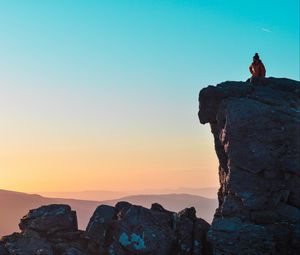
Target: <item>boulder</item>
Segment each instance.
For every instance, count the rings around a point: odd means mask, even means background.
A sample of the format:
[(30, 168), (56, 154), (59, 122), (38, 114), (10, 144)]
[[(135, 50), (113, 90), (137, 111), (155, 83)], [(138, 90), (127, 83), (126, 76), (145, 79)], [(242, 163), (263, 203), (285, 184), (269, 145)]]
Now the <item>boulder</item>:
[(126, 203), (126, 207), (121, 204), (117, 204), (115, 213), (116, 217), (109, 226), (106, 237), (106, 243), (107, 251), (114, 254), (124, 255), (137, 254), (147, 254), (168, 255), (172, 253), (176, 239), (175, 233), (172, 227), (172, 223), (168, 214), (161, 212)]
[(89, 239), (88, 250), (91, 252), (97, 253), (98, 252), (100, 254), (105, 252), (105, 247), (104, 249), (105, 242), (105, 238), (107, 230), (109, 224), (112, 220), (115, 213), (115, 208), (111, 206), (105, 205), (99, 205), (101, 206), (97, 207), (92, 217), (89, 222), (85, 232), (85, 236)]
[(5, 248), (5, 243), (4, 242), (0, 240), (0, 255), (7, 255), (8, 254), (6, 249)]
[(0, 255), (43, 255), (82, 254), (87, 255), (86, 251), (87, 247), (87, 240), (83, 237), (83, 232), (78, 230), (77, 223), (76, 212), (71, 210), (70, 206), (66, 205), (60, 205), (52, 204), (54, 205), (43, 206), (36, 209), (30, 210), (28, 214), (22, 218), (20, 224), (21, 233), (16, 233), (2, 238), (0, 244)]
[(46, 240), (46, 239), (33, 234), (28, 235), (24, 235), (19, 233), (14, 233), (13, 235), (7, 236), (2, 239), (5, 243), (5, 248), (8, 254), (17, 255), (54, 255), (53, 250), (51, 245), (49, 241)]
[(77, 221), (76, 212), (71, 210), (71, 207), (68, 205), (61, 205), (54, 204), (46, 206), (42, 206), (36, 209), (30, 210), (28, 214), (21, 219), (19, 226), (22, 231), (29, 230), (27, 229), (33, 230), (37, 232), (48, 234), (52, 234), (56, 232), (65, 231), (77, 231), (78, 229)]

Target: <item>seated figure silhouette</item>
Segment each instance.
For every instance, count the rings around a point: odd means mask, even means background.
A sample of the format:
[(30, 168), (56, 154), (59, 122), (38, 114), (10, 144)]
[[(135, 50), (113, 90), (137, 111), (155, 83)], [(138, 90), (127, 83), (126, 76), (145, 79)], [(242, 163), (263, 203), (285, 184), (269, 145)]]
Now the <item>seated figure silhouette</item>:
[(249, 67), (249, 70), (252, 75), (251, 79), (250, 77), (250, 82), (253, 83), (259, 82), (260, 81), (264, 78), (266, 74), (266, 70), (264, 65), (260, 59), (258, 53), (255, 53), (254, 57), (253, 55), (253, 61)]

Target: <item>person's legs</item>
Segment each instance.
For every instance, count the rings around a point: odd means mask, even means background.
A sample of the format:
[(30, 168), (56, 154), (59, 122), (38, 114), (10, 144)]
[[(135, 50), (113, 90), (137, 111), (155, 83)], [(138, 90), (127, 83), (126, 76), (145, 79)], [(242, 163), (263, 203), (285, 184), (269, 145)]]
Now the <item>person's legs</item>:
[(259, 81), (259, 77), (255, 76), (252, 76), (250, 79), (250, 83), (255, 84), (257, 84)]

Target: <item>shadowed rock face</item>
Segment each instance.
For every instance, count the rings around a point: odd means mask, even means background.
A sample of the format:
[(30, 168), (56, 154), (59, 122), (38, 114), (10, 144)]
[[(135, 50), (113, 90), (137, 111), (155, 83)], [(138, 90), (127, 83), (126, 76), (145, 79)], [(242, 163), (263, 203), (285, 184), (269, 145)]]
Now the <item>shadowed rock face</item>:
[(104, 205), (99, 206), (94, 213), (85, 231), (78, 231), (76, 213), (67, 205), (51, 205), (45, 206), (32, 210), (25, 216), (21, 220), (19, 225), (22, 232), (3, 237), (0, 242), (0, 255), (143, 255), (196, 255), (207, 254), (208, 249), (206, 241), (206, 235), (209, 228), (209, 224), (203, 220), (196, 217), (196, 212), (194, 207), (185, 209), (178, 213), (165, 210), (160, 204), (154, 204), (150, 210), (140, 206), (133, 205), (127, 202), (118, 202), (115, 207)]
[(244, 82), (226, 82), (201, 90), (199, 97), (200, 106), (199, 111), (199, 119), (202, 124), (210, 123), (215, 142), (215, 148), (219, 161), (219, 170), (220, 188), (218, 193), (219, 205), (216, 211), (212, 225), (208, 233), (208, 239), (212, 246), (214, 254), (299, 254), (300, 248), (300, 82), (286, 79), (267, 78), (256, 85)]
[(36, 209), (30, 210), (28, 214), (22, 218), (19, 226), (21, 230), (21, 233), (14, 233), (11, 235), (3, 237), (0, 242), (0, 254), (3, 255), (48, 255), (65, 254), (63, 255), (72, 254), (84, 254), (85, 247), (87, 247), (87, 240), (84, 238), (83, 231), (78, 230), (76, 212), (71, 210), (70, 206), (66, 205), (51, 204), (53, 205), (43, 206)]
[(78, 230), (76, 212), (71, 210), (71, 207), (67, 205), (59, 205), (53, 204), (48, 206), (43, 206), (37, 209), (30, 210), (28, 214), (21, 219), (19, 226), (21, 230), (27, 230), (31, 229), (37, 232), (56, 233), (54, 232), (68, 231), (70, 232)]
[(180, 254), (184, 255), (197, 254), (207, 254), (206, 234), (210, 225), (203, 220), (196, 217), (196, 212), (194, 208), (187, 208), (178, 213), (165, 210), (160, 204), (153, 204), (150, 210), (140, 206), (133, 205), (127, 202), (118, 202), (115, 207), (102, 205), (97, 208), (87, 227), (85, 234), (89, 241), (88, 250), (89, 254), (112, 254), (121, 255), (142, 254), (165, 255), (175, 255)]

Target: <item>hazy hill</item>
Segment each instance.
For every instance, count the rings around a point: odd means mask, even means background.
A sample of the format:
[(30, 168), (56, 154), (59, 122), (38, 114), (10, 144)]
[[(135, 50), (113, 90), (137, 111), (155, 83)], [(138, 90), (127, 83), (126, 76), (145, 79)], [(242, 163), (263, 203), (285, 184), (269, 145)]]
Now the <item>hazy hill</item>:
[(46, 197), (65, 198), (69, 198), (87, 200), (99, 201), (117, 199), (121, 197), (130, 196), (138, 194), (142, 195), (149, 194), (187, 194), (201, 196), (207, 198), (217, 199), (217, 193), (218, 187), (198, 188), (179, 187), (174, 189), (148, 189), (142, 190), (122, 191), (118, 191), (96, 190), (78, 191), (74, 192), (36, 192), (39, 194)]
[(212, 221), (215, 209), (218, 205), (217, 200), (194, 195), (186, 194), (160, 194), (156, 195), (137, 195), (124, 197), (120, 199), (103, 201), (103, 203), (110, 205), (114, 205), (118, 202), (122, 201), (126, 201), (137, 205), (141, 205), (145, 207), (151, 207), (151, 204), (156, 202), (164, 206), (166, 209), (177, 212), (185, 208), (194, 206), (196, 210), (197, 216), (204, 219), (210, 223)]
[(198, 217), (202, 217), (209, 222), (211, 222), (217, 204), (216, 200), (193, 195), (181, 194), (148, 195), (141, 195), (129, 196), (114, 200), (98, 201), (92, 201), (71, 199), (51, 198), (43, 197), (39, 195), (31, 194), (2, 190), (0, 190), (0, 202), (1, 206), (0, 215), (0, 236), (12, 233), (14, 231), (18, 231), (18, 224), (21, 218), (31, 209), (44, 205), (56, 203), (62, 204), (69, 204), (73, 209), (77, 211), (79, 226), (81, 229), (85, 228), (96, 207), (101, 204), (115, 205), (118, 201), (127, 201), (135, 204), (142, 205), (146, 207), (150, 207), (151, 203), (157, 202), (163, 205), (167, 209), (174, 211), (178, 211), (184, 208), (193, 206), (196, 208)]
[(79, 223), (79, 227), (82, 228), (86, 226), (88, 220), (92, 214), (94, 210), (99, 204), (99, 202), (93, 201), (88, 201), (71, 199), (49, 198), (43, 197), (39, 195), (33, 194), (29, 194), (4, 190), (0, 190), (0, 203), (1, 207), (0, 214), (0, 236), (5, 234), (9, 234), (14, 231), (18, 231), (18, 224), (21, 218), (31, 209), (33, 209), (43, 205), (59, 203), (68, 204), (77, 211), (77, 214)]

